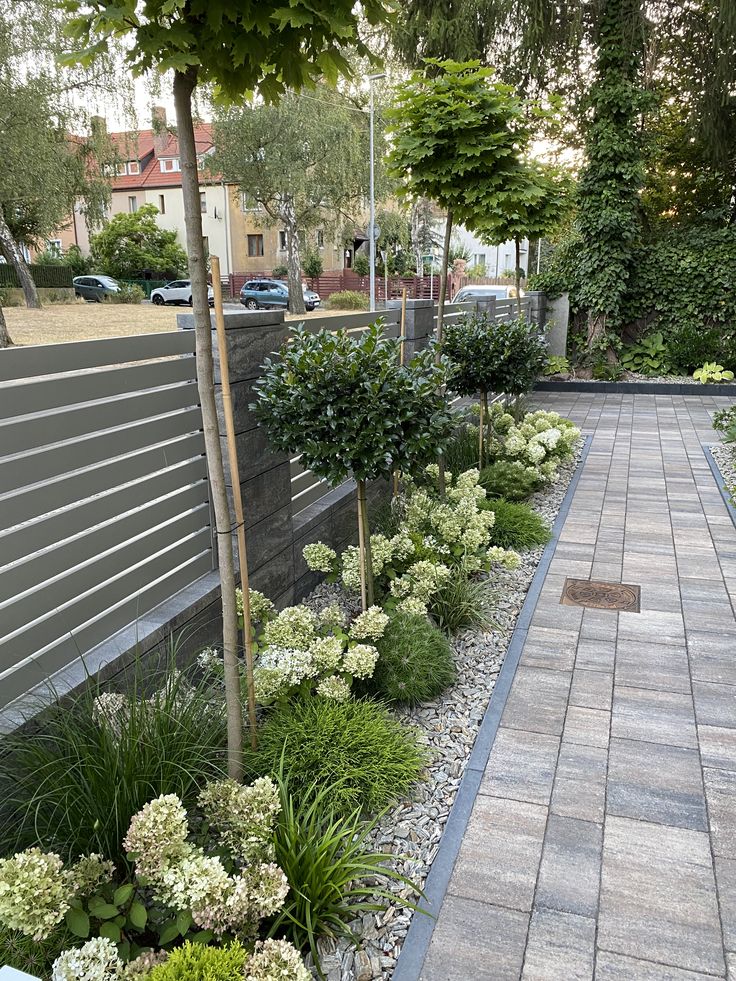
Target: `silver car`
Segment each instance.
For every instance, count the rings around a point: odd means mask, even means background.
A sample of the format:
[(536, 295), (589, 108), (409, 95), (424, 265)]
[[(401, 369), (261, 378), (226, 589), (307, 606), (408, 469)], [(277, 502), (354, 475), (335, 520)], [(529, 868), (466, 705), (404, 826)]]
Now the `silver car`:
[[(474, 285), (470, 284), (460, 289), (455, 295), (452, 302), (455, 303), (467, 302), (473, 300), (488, 299), (492, 298), (499, 299), (510, 299), (516, 297), (516, 288), (512, 285)], [(520, 293), (523, 298), (524, 294), (522, 289)]]
[[(191, 281), (187, 280), (179, 280), (177, 281), (172, 281), (163, 286), (152, 291), (150, 297), (151, 301), (154, 305), (177, 304), (185, 304), (192, 305), (192, 290)], [(208, 286), (208, 297), (209, 305), (213, 307), (214, 301), (214, 294), (212, 286)]]
[(103, 302), (108, 295), (119, 292), (120, 284), (114, 279), (106, 275), (98, 274), (99, 275), (78, 276), (73, 279), (75, 295), (91, 302)]

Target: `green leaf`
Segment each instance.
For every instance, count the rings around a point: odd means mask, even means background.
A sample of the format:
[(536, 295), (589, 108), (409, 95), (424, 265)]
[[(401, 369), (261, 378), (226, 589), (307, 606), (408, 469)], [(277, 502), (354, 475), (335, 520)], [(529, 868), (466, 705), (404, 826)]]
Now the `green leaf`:
[(137, 900), (132, 903), (128, 914), (128, 918), (130, 922), (136, 929), (141, 930), (145, 928), (148, 918), (148, 914), (144, 905)]
[(104, 920), (112, 919), (117, 916), (120, 912), (117, 906), (111, 904), (97, 898), (90, 901), (88, 905), (89, 911), (92, 916), (99, 919)]
[(83, 909), (77, 908), (70, 908), (65, 915), (65, 921), (72, 933), (81, 938), (88, 938), (90, 930), (90, 923), (88, 915)]
[(183, 937), (187, 934), (192, 924), (192, 917), (190, 911), (181, 911), (177, 914), (176, 921), (176, 925), (180, 935)]
[(120, 941), (121, 937), (121, 931), (119, 926), (111, 922), (106, 922), (101, 924), (98, 932), (100, 936), (108, 939), (116, 943)]
[(134, 891), (134, 885), (129, 883), (120, 886), (115, 891), (113, 897), (113, 903), (119, 907), (125, 905), (131, 897)]
[(159, 942), (162, 947), (170, 943), (179, 937), (180, 935), (179, 929), (175, 921), (168, 921), (167, 923), (163, 924), (159, 934)]

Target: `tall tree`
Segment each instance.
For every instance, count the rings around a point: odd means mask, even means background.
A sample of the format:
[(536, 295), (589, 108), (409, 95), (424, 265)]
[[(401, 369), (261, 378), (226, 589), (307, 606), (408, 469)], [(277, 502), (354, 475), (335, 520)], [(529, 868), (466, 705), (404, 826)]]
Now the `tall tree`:
[(72, 35), (84, 48), (74, 56), (91, 61), (123, 38), (127, 46), (127, 59), (133, 73), (173, 70), (178, 142), (180, 151), (189, 273), (192, 284), (198, 380), (219, 547), (228, 730), (228, 765), (231, 776), (242, 778), (242, 719), (237, 642), (237, 614), (230, 514), (224, 480), (213, 380), (213, 363), (205, 249), (202, 234), (197, 155), (193, 128), (192, 99), (198, 84), (211, 84), (222, 99), (236, 101), (257, 88), (265, 102), (277, 101), (289, 87), (298, 89), (323, 76), (335, 81), (339, 73), (350, 69), (342, 50), (352, 44), (363, 54), (368, 53), (359, 35), (361, 16), (373, 25), (388, 15), (381, 0), (365, 0), (359, 12), (351, 0), (329, 0), (318, 7), (306, 0), (294, 0), (286, 7), (278, 0), (190, 0), (185, 4), (162, 0), (67, 0), (67, 5), (76, 15), (69, 24)]
[(333, 88), (320, 85), (306, 96), (291, 92), (277, 104), (254, 102), (249, 106), (221, 109), (217, 115), (214, 136), (216, 150), (211, 166), (260, 205), (269, 224), (283, 224), (286, 234), (290, 310), (296, 313), (305, 313), (301, 273), (300, 239), (324, 223), (333, 226), (354, 213), (367, 189), (367, 125), (363, 113)]

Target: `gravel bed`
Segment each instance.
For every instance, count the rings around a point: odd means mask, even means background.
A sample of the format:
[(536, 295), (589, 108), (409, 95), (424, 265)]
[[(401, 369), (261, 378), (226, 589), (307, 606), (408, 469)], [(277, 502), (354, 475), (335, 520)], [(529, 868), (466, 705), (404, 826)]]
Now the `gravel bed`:
[[(660, 384), (698, 384), (691, 375), (674, 375), (651, 376), (629, 371), (624, 371), (616, 382), (642, 382)], [(539, 379), (545, 381), (566, 381), (589, 384), (593, 386), (609, 382), (614, 380), (582, 378), (572, 374), (549, 376)]]
[(726, 490), (731, 493), (736, 497), (734, 490), (736, 487), (736, 453), (730, 448), (719, 443), (710, 446), (710, 449), (722, 475)]
[[(530, 584), (544, 549), (539, 548), (524, 553), (518, 570), (494, 570), (489, 577), (489, 587), (496, 598), (493, 629), (489, 631), (465, 631), (453, 639), (458, 676), (456, 684), (438, 699), (411, 709), (397, 710), (399, 717), (419, 730), (420, 740), (429, 748), (431, 760), (412, 800), (402, 800), (379, 822), (371, 843), (378, 850), (396, 854), (395, 868), (422, 888), (440, 845), (441, 836)], [(357, 950), (348, 941), (322, 944), (322, 967), (328, 981), (381, 981), (391, 978), (413, 914), (401, 901), (417, 901), (413, 891), (397, 882), (386, 887), (398, 896), (384, 913), (366, 914), (351, 925), (354, 932), (363, 938)], [(580, 456), (580, 447), (574, 461), (560, 468), (558, 482), (529, 499), (531, 506), (551, 524), (557, 515)], [(305, 602), (317, 608), (336, 601), (349, 608), (350, 601), (337, 585), (320, 584)]]

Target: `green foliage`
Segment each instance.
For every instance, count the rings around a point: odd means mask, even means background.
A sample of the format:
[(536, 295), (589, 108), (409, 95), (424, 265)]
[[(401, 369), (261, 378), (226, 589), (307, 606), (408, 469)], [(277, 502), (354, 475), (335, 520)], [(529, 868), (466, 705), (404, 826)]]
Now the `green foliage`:
[(306, 276), (312, 279), (319, 277), (323, 271), (323, 264), (321, 256), (317, 252), (309, 251), (306, 255), (302, 265), (303, 271)]
[(675, 369), (685, 374), (690, 374), (698, 367), (707, 362), (729, 361), (734, 348), (732, 338), (720, 327), (699, 327), (691, 322), (687, 322), (667, 336), (667, 348), (670, 362)]
[(492, 543), (507, 549), (526, 550), (545, 545), (550, 541), (551, 533), (548, 524), (526, 504), (501, 499), (487, 499), (481, 504), (495, 513), (495, 522), (492, 529)]
[(194, 800), (203, 781), (223, 775), (225, 733), (222, 712), (212, 701), (207, 685), (192, 682), (187, 676), (166, 672), (161, 690), (149, 700), (151, 671), (138, 664), (133, 670), (128, 708), (116, 714), (114, 724), (100, 716), (95, 704), (99, 691), (91, 688), (71, 705), (51, 708), (41, 728), (3, 737), (4, 764), (0, 781), (0, 855), (36, 844), (70, 858), (93, 851), (124, 864), (122, 843), (131, 819), (152, 797), (173, 792), (186, 802)]
[(451, 361), (450, 387), (463, 396), (492, 391), (517, 396), (530, 390), (547, 361), (547, 343), (535, 324), (528, 324), (523, 317), (507, 322), (499, 322), (485, 314), (476, 314), (445, 325), (443, 352)]
[(498, 460), (482, 470), (480, 477), (480, 483), (485, 489), (490, 498), (504, 498), (510, 501), (523, 501), (541, 488), (543, 483), (540, 477), (531, 469), (516, 461)]
[(736, 406), (732, 406), (727, 409), (719, 410), (714, 413), (713, 418), (713, 428), (722, 434), (725, 442), (732, 442), (736, 441)]
[(463, 472), (478, 466), (478, 448), (479, 436), (477, 426), (466, 422), (462, 422), (454, 430), (452, 435), (445, 445), (445, 465), (448, 471), (454, 474)]
[(271, 923), (270, 935), (284, 936), (299, 949), (310, 949), (316, 965), (320, 964), (317, 940), (321, 937), (356, 939), (348, 924), (362, 914), (385, 909), (394, 895), (386, 891), (376, 880), (392, 879), (411, 884), (387, 865), (395, 856), (372, 851), (368, 840), (378, 820), (363, 821), (360, 809), (341, 815), (333, 813), (333, 794), (341, 785), (340, 780), (314, 788), (314, 794), (299, 801), (290, 793), (288, 780), (279, 779), (281, 807), (275, 831), (275, 861), (287, 876), (290, 890), (283, 907)]
[(726, 370), (722, 365), (711, 362), (704, 365), (696, 370), (693, 375), (694, 379), (704, 384), (715, 382), (731, 382), (734, 378), (734, 372), (730, 370)]
[(0, 950), (4, 964), (35, 977), (49, 977), (52, 963), (63, 950), (71, 947), (74, 939), (63, 925), (43, 940), (37, 940), (24, 934), (17, 930), (12, 930), (0, 925)]
[(344, 331), (296, 331), (277, 362), (267, 360), (256, 388), (255, 414), (277, 448), (302, 454), (304, 464), (335, 486), (351, 476), (359, 480), (389, 477), (395, 469), (410, 471), (435, 455), (450, 431), (451, 421), (445, 397), (438, 391), (445, 379), (445, 364), (435, 365), (432, 347), (420, 352), (406, 365), (399, 365), (398, 340), (384, 337), (380, 321), (356, 337)]
[(362, 252), (357, 252), (354, 257), (352, 268), (356, 275), (363, 277), (369, 275), (370, 269), (369, 256)]
[(610, 360), (606, 352), (601, 352), (593, 359), (592, 370), (592, 376), (594, 380), (614, 382), (618, 381), (624, 375), (624, 370), (622, 366), (619, 362)]
[(322, 788), (332, 785), (331, 804), (336, 814), (351, 815), (357, 808), (370, 814), (379, 811), (407, 792), (419, 777), (424, 761), (424, 754), (417, 744), (414, 734), (379, 705), (370, 701), (337, 701), (312, 696), (301, 698), (287, 706), (278, 706), (267, 716), (259, 733), (259, 750), (245, 759), (257, 773), (277, 775), (282, 771), (296, 800), (313, 800)]
[(281, 264), (283, 265), (278, 265), (272, 269), (272, 275), (276, 278), (280, 279), (286, 277), (288, 273), (288, 266)]
[(134, 305), (142, 303), (146, 296), (144, 290), (139, 286), (135, 284), (123, 283), (117, 292), (107, 294), (105, 298), (105, 302), (116, 304), (132, 304)]
[(669, 373), (669, 351), (661, 332), (656, 332), (643, 338), (636, 344), (632, 345), (624, 350), (621, 359), (622, 364), (630, 371), (645, 375), (657, 376)]
[(571, 364), (566, 356), (549, 356), (543, 371), (545, 376), (549, 376), (557, 374), (568, 373)]
[(327, 309), (334, 310), (369, 310), (369, 299), (366, 294), (356, 291), (346, 290), (333, 293), (326, 300), (324, 305)]
[(441, 694), (455, 679), (456, 675), (451, 647), (444, 634), (433, 625), (426, 617), (408, 614), (396, 614), (391, 619), (382, 638), (375, 643), (379, 651), (379, 658), (372, 677), (366, 684), (366, 688), (375, 695), (390, 702), (413, 705), (430, 700)]
[(249, 956), (247, 950), (235, 939), (225, 946), (207, 946), (189, 941), (172, 951), (165, 962), (154, 967), (148, 975), (149, 981), (242, 981), (246, 962)]
[(154, 205), (146, 204), (133, 213), (120, 213), (113, 216), (101, 231), (91, 237), (92, 261), (96, 268), (113, 277), (123, 279), (143, 279), (147, 273), (159, 279), (174, 278), (186, 269), (187, 261), (186, 253), (177, 243), (177, 232), (160, 229), (156, 221), (158, 210)]
[(445, 584), (432, 599), (429, 609), (432, 617), (441, 629), (451, 635), (465, 629), (488, 630), (493, 626), (492, 616), (493, 606), (493, 599), (487, 578), (476, 578), (461, 574), (456, 574)]

